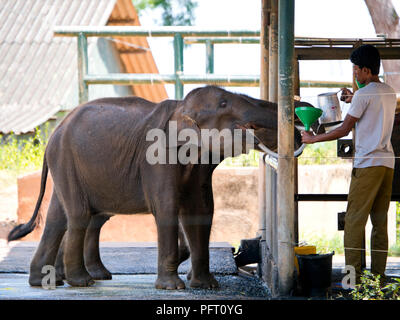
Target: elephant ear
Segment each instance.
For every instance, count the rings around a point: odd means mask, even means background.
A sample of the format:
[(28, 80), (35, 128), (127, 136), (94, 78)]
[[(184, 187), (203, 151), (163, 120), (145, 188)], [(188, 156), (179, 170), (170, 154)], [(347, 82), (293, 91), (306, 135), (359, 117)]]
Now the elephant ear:
[(200, 129), (195, 120), (187, 114), (180, 112), (176, 112), (170, 119), (167, 123), (165, 131), (167, 140), (166, 142), (168, 148), (175, 148), (179, 147), (183, 145), (194, 145), (200, 148), (201, 146), (201, 134)]

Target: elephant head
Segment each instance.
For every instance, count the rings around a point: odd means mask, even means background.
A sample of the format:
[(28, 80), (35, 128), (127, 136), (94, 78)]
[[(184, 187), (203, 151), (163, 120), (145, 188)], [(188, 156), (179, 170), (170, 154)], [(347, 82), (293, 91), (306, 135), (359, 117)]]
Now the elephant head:
[[(272, 151), (276, 151), (277, 147), (277, 104), (262, 100), (252, 98), (242, 94), (236, 94), (215, 86), (207, 86), (193, 90), (179, 103), (169, 121), (176, 121), (178, 133), (184, 129), (190, 129), (197, 133), (197, 138), (189, 139), (194, 147), (208, 146), (207, 152), (214, 153), (218, 151), (220, 161), (229, 156), (236, 156), (239, 154), (248, 152), (250, 148), (261, 150), (260, 146), (265, 146)], [(301, 136), (299, 131), (294, 128), (295, 150), (301, 146)], [(177, 146), (183, 146), (188, 140), (178, 140)], [(213, 144), (216, 137), (220, 139), (216, 149)], [(249, 129), (253, 130), (254, 136), (245, 135)], [(228, 140), (230, 136), (233, 140)]]

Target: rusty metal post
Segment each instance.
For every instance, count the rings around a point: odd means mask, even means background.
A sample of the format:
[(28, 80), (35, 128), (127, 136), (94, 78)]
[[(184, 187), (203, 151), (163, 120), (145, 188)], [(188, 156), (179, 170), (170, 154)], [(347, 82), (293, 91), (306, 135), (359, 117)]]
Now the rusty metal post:
[[(268, 100), (269, 94), (269, 23), (270, 0), (262, 0), (261, 22), (260, 39), (261, 58), (260, 83), (260, 98), (264, 100)], [(266, 237), (266, 165), (263, 159), (263, 154), (260, 154), (259, 161), (258, 199), (259, 203), (259, 222), (260, 228), (259, 233), (264, 241)]]
[(269, 100), (269, 48), (270, 26), (270, 20), (271, 0), (262, 0), (261, 28), (260, 33), (261, 62), (260, 81), (260, 97), (265, 100)]
[(274, 102), (278, 102), (278, 6), (279, 0), (271, 0), (270, 23), (269, 50), (269, 101)]
[(88, 73), (88, 68), (87, 39), (86, 34), (81, 33), (77, 36), (78, 68), (78, 77), (79, 99), (79, 104), (81, 104), (88, 101), (88, 86), (84, 79), (84, 78)]
[[(299, 62), (296, 56), (295, 57), (293, 61), (294, 65), (294, 93), (295, 95), (300, 97), (300, 77)], [(297, 200), (294, 203), (294, 242), (297, 246), (299, 242), (299, 224), (298, 209), (299, 205)], [(298, 158), (294, 158), (294, 193), (298, 195)]]
[(293, 73), (294, 45), (294, 0), (280, 0), (278, 13), (279, 17), (279, 47), (279, 76), (278, 99), (278, 168), (277, 191), (278, 246), (279, 290), (280, 295), (286, 295), (290, 294), (294, 286), (294, 182), (294, 138), (293, 134), (294, 128), (294, 105), (293, 101), (294, 93), (294, 77)]

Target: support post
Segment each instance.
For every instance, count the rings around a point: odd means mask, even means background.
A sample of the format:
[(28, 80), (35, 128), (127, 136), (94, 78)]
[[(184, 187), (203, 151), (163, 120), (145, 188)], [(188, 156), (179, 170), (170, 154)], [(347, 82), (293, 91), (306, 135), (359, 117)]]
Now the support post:
[(260, 95), (261, 99), (265, 100), (269, 100), (269, 59), (270, 61), (269, 52), (270, 24), (270, 20), (271, 0), (262, 0), (262, 8), (261, 23), (260, 38), (261, 58), (261, 62), (260, 67), (261, 65), (260, 78)]
[(210, 39), (207, 39), (206, 42), (206, 72), (207, 74), (211, 74), (214, 73), (214, 45)]
[[(260, 76), (260, 98), (264, 100), (268, 100), (269, 94), (269, 28), (270, 0), (262, 0), (261, 27), (260, 36), (261, 60), (260, 67), (261, 65)], [(259, 175), (258, 173), (259, 181), (258, 197), (259, 205), (259, 222), (260, 228), (259, 233), (264, 241), (266, 237), (266, 165), (263, 159), (263, 154), (261, 153), (259, 157)]]
[(279, 289), (280, 295), (289, 295), (294, 286), (294, 247), (293, 245), (294, 237), (294, 138), (293, 134), (294, 128), (294, 102), (293, 104), (294, 90), (293, 61), (294, 55), (294, 0), (279, 0), (279, 15), (279, 77), (278, 100), (278, 156), (277, 203), (278, 235), (278, 259), (279, 281)]
[(180, 79), (179, 76), (183, 74), (183, 68), (184, 64), (183, 57), (183, 38), (181, 34), (178, 33), (174, 35), (174, 60), (175, 82), (175, 99), (180, 100), (183, 98), (183, 84)]
[(269, 101), (277, 103), (278, 101), (278, 6), (279, 0), (271, 0), (270, 23), (270, 28), (269, 51)]
[[(294, 94), (300, 97), (300, 77), (299, 62), (296, 56), (293, 61), (294, 65)], [(297, 246), (299, 243), (299, 219), (298, 215), (299, 211), (299, 205), (298, 201), (294, 201), (294, 242)], [(294, 158), (294, 193), (298, 195), (298, 158)]]
[(88, 73), (88, 68), (87, 39), (86, 35), (80, 32), (77, 38), (78, 72), (79, 104), (81, 104), (88, 101), (88, 86), (84, 78)]

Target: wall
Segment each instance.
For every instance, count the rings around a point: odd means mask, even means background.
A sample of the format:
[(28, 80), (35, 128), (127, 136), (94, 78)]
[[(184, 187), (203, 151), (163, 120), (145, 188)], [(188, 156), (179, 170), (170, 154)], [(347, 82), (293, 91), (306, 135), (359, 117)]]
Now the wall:
[[(213, 180), (215, 211), (211, 237), (211, 241), (226, 241), (234, 245), (239, 243), (241, 239), (254, 238), (259, 227), (258, 208), (258, 168), (219, 168), (214, 171)], [(337, 231), (337, 213), (346, 210), (346, 202), (300, 202), (299, 207), (299, 233), (304, 236), (300, 240), (310, 241), (317, 236), (330, 238), (336, 235), (343, 236), (343, 231)], [(347, 193), (350, 181), (351, 165), (330, 165), (328, 166), (299, 166), (299, 193)], [(104, 226), (101, 233), (101, 241), (156, 241), (157, 237), (154, 219), (152, 215), (115, 215)], [(40, 171), (18, 179), (18, 220), (20, 224), (29, 220), (33, 212), (40, 186)], [(389, 240), (391, 244), (395, 243), (395, 203), (392, 203), (389, 212)], [(50, 178), (42, 207), (43, 218), (46, 213), (52, 187)], [(42, 226), (36, 231), (22, 240), (39, 241), (42, 230)], [(367, 238), (369, 238), (370, 222), (367, 224)]]
[[(258, 168), (239, 168), (237, 169), (218, 169), (214, 172), (213, 181), (215, 208), (211, 237), (211, 241), (226, 241), (236, 245), (241, 239), (254, 237), (258, 228), (258, 204), (257, 200)], [(154, 217), (149, 214), (138, 214), (134, 215), (115, 215), (102, 228), (100, 241), (157, 241), (157, 235)], [(18, 178), (18, 223), (26, 223), (32, 215), (39, 192), (41, 171)], [(46, 213), (52, 191), (52, 182), (49, 174), (46, 191), (41, 211), (43, 216), (42, 223), (34, 232), (22, 239), (26, 241), (38, 241), (43, 230)]]

